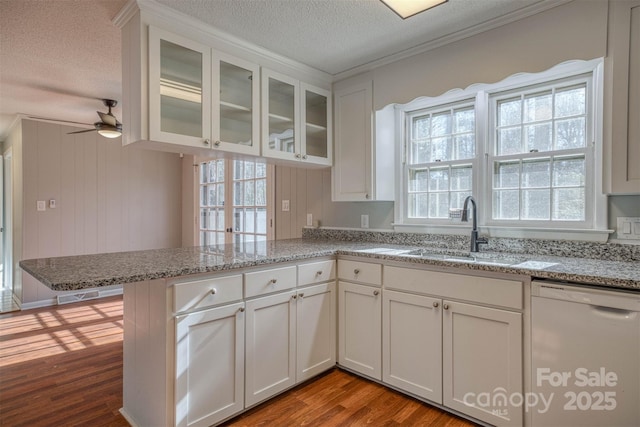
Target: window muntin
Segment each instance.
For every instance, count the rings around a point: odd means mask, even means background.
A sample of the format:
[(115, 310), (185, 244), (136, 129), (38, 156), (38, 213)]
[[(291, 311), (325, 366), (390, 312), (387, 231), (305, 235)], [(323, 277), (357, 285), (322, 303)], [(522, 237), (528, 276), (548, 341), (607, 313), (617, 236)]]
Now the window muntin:
[(494, 222), (557, 222), (586, 224), (588, 220), (588, 177), (593, 169), (591, 156), (588, 149), (590, 114), (588, 103), (590, 86), (586, 77), (547, 83), (543, 86), (521, 89), (491, 96), (490, 103), (494, 112), (490, 139), (489, 160), (492, 169), (491, 190), (492, 201), (491, 218)]
[(407, 217), (411, 219), (448, 219), (450, 210), (461, 208), (465, 197), (471, 194), (473, 185), (473, 168), (472, 164), (476, 151), (475, 126), (475, 112), (473, 102), (466, 101), (459, 103), (416, 111), (409, 114), (407, 119), (408, 127), (408, 157), (406, 167), (406, 184), (407, 192), (406, 207)]

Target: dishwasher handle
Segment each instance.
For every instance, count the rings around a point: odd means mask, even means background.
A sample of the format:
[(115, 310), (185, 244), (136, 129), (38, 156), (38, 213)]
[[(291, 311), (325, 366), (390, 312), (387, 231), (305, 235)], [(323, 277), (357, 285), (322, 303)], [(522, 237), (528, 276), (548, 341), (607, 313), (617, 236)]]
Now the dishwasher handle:
[(596, 307), (602, 307), (616, 309), (623, 311), (634, 312), (640, 312), (640, 295), (635, 293), (587, 288), (580, 287), (551, 282), (542, 282), (534, 281), (532, 284), (532, 297), (547, 298), (590, 305)]

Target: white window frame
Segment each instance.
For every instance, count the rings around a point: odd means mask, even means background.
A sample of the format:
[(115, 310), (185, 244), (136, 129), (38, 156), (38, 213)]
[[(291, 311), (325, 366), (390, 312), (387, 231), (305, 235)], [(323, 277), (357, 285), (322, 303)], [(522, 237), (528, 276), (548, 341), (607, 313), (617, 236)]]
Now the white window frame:
[[(403, 105), (396, 105), (395, 135), (396, 139), (396, 157), (401, 163), (396, 173), (396, 194), (394, 230), (398, 231), (465, 235), (469, 233), (469, 224), (461, 223), (459, 219), (444, 220), (410, 219), (406, 210), (408, 194), (406, 159), (408, 115), (419, 109), (433, 108), (475, 97), (476, 113), (476, 156), (473, 168), (473, 194), (478, 204), (478, 223), (481, 232), (492, 237), (543, 238), (594, 241), (606, 241), (612, 230), (607, 229), (607, 202), (603, 187), (603, 57), (588, 61), (569, 61), (539, 73), (523, 73), (514, 75), (494, 84), (477, 84), (464, 89), (455, 89), (437, 97), (423, 97)], [(493, 165), (490, 161), (490, 138), (492, 113), (491, 97), (508, 92), (522, 91), (531, 86), (551, 85), (556, 81), (564, 79), (577, 79), (587, 74), (591, 91), (587, 90), (587, 107), (592, 119), (587, 131), (588, 156), (592, 162), (592, 173), (587, 174), (585, 186), (587, 205), (584, 222), (548, 221), (497, 221), (491, 220)]]

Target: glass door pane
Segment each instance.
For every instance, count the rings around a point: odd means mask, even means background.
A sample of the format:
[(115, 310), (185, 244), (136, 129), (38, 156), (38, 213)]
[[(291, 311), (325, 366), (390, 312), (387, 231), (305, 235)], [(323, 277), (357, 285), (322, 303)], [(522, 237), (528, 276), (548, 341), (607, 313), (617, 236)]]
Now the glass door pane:
[(327, 119), (327, 97), (305, 89), (305, 127), (306, 155), (325, 158), (328, 158)]
[(201, 52), (184, 47), (166, 40), (160, 39), (160, 131), (200, 138), (203, 138), (202, 104), (203, 77), (203, 56)]
[(234, 164), (233, 183), (234, 200), (233, 207), (233, 221), (234, 243), (239, 244), (267, 240), (267, 183), (266, 164), (258, 162), (235, 160)]
[(253, 85), (254, 73), (250, 70), (220, 60), (220, 112), (219, 121), (221, 142), (251, 146), (255, 143), (252, 139), (253, 131)]
[(295, 86), (276, 79), (272, 77), (268, 77), (268, 146), (270, 150), (291, 153), (295, 153)]
[(200, 245), (209, 245), (224, 244), (226, 236), (225, 217), (225, 160), (215, 160), (200, 164)]

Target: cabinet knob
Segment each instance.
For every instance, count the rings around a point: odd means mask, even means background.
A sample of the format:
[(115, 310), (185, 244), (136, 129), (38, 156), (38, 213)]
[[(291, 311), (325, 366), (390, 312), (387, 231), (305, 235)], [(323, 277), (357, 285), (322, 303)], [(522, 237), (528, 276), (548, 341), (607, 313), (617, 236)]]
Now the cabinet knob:
[(203, 142), (203, 144), (208, 146), (209, 144), (210, 146), (210, 141), (209, 139), (205, 139)]
[(309, 157), (307, 155), (303, 155), (302, 158), (303, 159), (305, 160)]
[(301, 157), (301, 155), (299, 154), (295, 154), (295, 158), (300, 159)]
[(213, 288), (210, 290), (210, 294), (212, 295), (215, 295), (217, 291), (215, 288)]
[(321, 271), (317, 271), (316, 274), (316, 276), (318, 276), (322, 275), (323, 272)]
[(448, 310), (449, 309), (449, 305), (447, 304), (443, 304), (443, 306), (444, 310)]
[(292, 295), (292, 297), (291, 298), (295, 300), (296, 298), (297, 300), (297, 295)]
[(378, 296), (379, 295), (379, 291), (377, 290), (376, 289), (373, 293), (374, 296)]
[(269, 282), (269, 284), (274, 285), (277, 283), (277, 279), (271, 279)]
[(214, 144), (216, 147), (220, 146), (221, 142), (222, 141), (216, 140), (214, 143)]
[(354, 269), (354, 274), (357, 275), (361, 272), (360, 271), (359, 269)]
[(436, 308), (440, 305), (439, 304), (438, 302), (433, 302), (433, 307)]
[(240, 307), (238, 311), (241, 313), (245, 311), (245, 308), (244, 307)]
[(304, 293), (300, 293), (298, 296), (301, 298), (305, 297), (304, 296)]
[(370, 195), (368, 194), (369, 193), (365, 194), (365, 198), (367, 199), (370, 199)]

